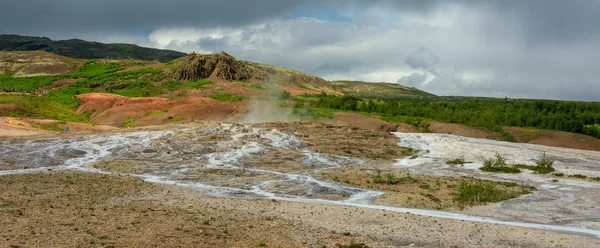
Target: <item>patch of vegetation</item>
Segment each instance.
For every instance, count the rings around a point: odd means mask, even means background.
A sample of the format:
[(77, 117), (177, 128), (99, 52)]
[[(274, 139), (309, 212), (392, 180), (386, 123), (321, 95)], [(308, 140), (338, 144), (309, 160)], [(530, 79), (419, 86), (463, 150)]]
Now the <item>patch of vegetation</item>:
[(181, 121), (185, 119), (184, 117), (180, 115), (177, 115), (173, 117), (171, 115), (168, 119), (169, 122), (174, 122)]
[(219, 95), (214, 95), (209, 97), (211, 98), (222, 101), (230, 102), (234, 102), (243, 101), (248, 99), (248, 97), (242, 96), (234, 96), (227, 94), (217, 94)]
[(520, 169), (507, 165), (506, 157), (501, 154), (497, 153), (496, 153), (494, 158), (490, 158), (485, 160), (483, 164), (485, 165), (479, 169), (486, 172), (492, 172), (513, 173), (520, 173), (521, 171)]
[(551, 175), (559, 177), (563, 177), (564, 175), (564, 173), (554, 173)]
[(547, 157), (545, 153), (544, 152), (543, 156), (538, 159), (535, 160), (536, 165), (534, 166), (522, 164), (516, 164), (512, 166), (514, 167), (523, 169), (527, 169), (533, 171), (534, 171), (539, 174), (547, 174), (555, 171), (553, 164), (554, 162)]
[(458, 186), (456, 195), (454, 199), (464, 205), (471, 205), (492, 202), (498, 202), (518, 197), (521, 195), (532, 193), (530, 192), (536, 188), (530, 187), (523, 187), (519, 190), (511, 190), (499, 188), (497, 182), (485, 180), (461, 180)]
[(451, 165), (463, 165), (467, 163), (471, 163), (466, 161), (465, 162), (464, 158), (458, 158), (456, 159), (447, 161), (446, 164)]
[(287, 91), (283, 90), (285, 91), (282, 91), (277, 94), (277, 98), (281, 100), (289, 99), (291, 97), (291, 93)]
[(136, 119), (132, 118), (128, 118), (123, 121), (123, 127), (127, 127), (127, 128), (131, 127), (135, 127), (135, 123)]
[(181, 87), (188, 88), (192, 88), (197, 89), (203, 87), (203, 86), (213, 84), (213, 81), (206, 79), (200, 79), (202, 80), (198, 80), (189, 82), (181, 83)]
[(351, 243), (347, 245), (337, 244), (336, 245), (337, 248), (368, 248), (370, 247), (363, 243), (357, 243), (351, 242)]
[(0, 75), (0, 89), (5, 88), (10, 89), (14, 88), (15, 90), (20, 89), (24, 90), (28, 92), (33, 92), (38, 89), (42, 87), (50, 85), (59, 78), (55, 76), (44, 76), (22, 77), (15, 77), (4, 75)]
[(504, 132), (497, 127), (510, 126), (557, 130), (584, 134), (600, 138), (600, 129), (598, 123), (600, 119), (600, 103), (518, 99), (468, 98), (462, 98), (458, 97), (447, 100), (438, 100), (439, 97), (428, 101), (412, 99), (385, 100), (377, 99), (362, 99), (351, 96), (333, 96), (323, 94), (315, 96), (319, 99), (311, 103), (316, 107), (347, 111), (353, 111), (371, 113), (375, 113), (389, 119), (397, 118), (404, 119), (412, 119), (405, 123), (413, 124), (409, 121), (419, 120), (419, 118), (435, 120), (450, 123), (459, 123), (491, 130), (497, 130), (504, 139), (510, 141), (515, 139), (508, 132)]
[(38, 128), (44, 129), (45, 130), (58, 132), (63, 131), (63, 128), (59, 127), (58, 125), (66, 124), (66, 122), (62, 122), (61, 120), (61, 122), (43, 123), (32, 123), (32, 125)]
[(582, 174), (575, 174), (573, 175), (569, 175), (568, 177), (580, 179), (587, 179), (587, 176)]
[(5, 109), (0, 110), (1, 115), (6, 116), (26, 118), (49, 119), (61, 120), (71, 122), (79, 122), (90, 123), (84, 116), (76, 113), (73, 109), (66, 105), (48, 99), (44, 97), (40, 97), (24, 95), (0, 95), (0, 104), (14, 104), (15, 108), (11, 110)]
[(405, 177), (398, 178), (394, 175), (390, 173), (383, 175), (382, 174), (381, 170), (377, 169), (375, 175), (373, 175), (373, 177), (372, 182), (378, 184), (386, 184), (390, 185), (401, 184), (409, 182), (416, 182), (416, 179), (412, 178), (410, 174), (409, 174)]

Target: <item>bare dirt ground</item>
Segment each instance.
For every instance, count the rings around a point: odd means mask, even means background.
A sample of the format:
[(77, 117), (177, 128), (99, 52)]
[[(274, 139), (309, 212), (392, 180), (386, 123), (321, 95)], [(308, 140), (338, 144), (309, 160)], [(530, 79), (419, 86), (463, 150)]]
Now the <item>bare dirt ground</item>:
[(61, 247), (70, 246), (101, 247), (161, 246), (172, 247), (257, 247), (262, 245), (270, 247), (288, 247), (325, 246), (332, 247), (338, 244), (347, 245), (353, 242), (377, 245), (383, 244), (365, 235), (347, 234), (317, 226), (306, 226), (301, 219), (281, 218), (278, 213), (271, 210), (279, 208), (280, 203), (272, 201), (250, 201), (238, 200), (238, 204), (227, 205), (227, 201), (207, 197), (199, 193), (175, 187), (149, 184), (132, 177), (123, 177), (81, 172), (54, 172), (0, 177), (0, 184), (4, 188), (0, 194), (0, 227), (0, 246), (6, 247), (11, 246)]
[(333, 125), (342, 126), (348, 126), (361, 129), (367, 129), (371, 130), (392, 132), (397, 131), (396, 125), (379, 119), (377, 118), (361, 114), (348, 112), (335, 112), (333, 119), (325, 119), (321, 120), (321, 122)]
[(475, 128), (460, 124), (450, 123), (446, 123), (434, 121), (426, 121), (429, 125), (428, 129), (435, 133), (441, 133), (452, 134), (460, 136), (476, 138), (497, 139), (498, 135), (492, 132), (486, 130)]
[(265, 200), (214, 198), (186, 188), (145, 183), (137, 178), (81, 172), (46, 172), (33, 174), (4, 176), (0, 177), (0, 183), (4, 190), (0, 194), (1, 246), (21, 246), (54, 247), (75, 246), (98, 247), (163, 246), (196, 247), (257, 247), (263, 244), (267, 247), (342, 247), (346, 245), (362, 243), (370, 247), (515, 247), (592, 247), (600, 245), (600, 241), (586, 237), (521, 228), (441, 219), (369, 209), (350, 207)]
[[(365, 166), (354, 166), (350, 165), (343, 168), (323, 172), (318, 175), (329, 180), (346, 184), (357, 187), (371, 189), (386, 192), (380, 197), (376, 198), (374, 202), (378, 204), (394, 206), (401, 206), (413, 208), (461, 211), (474, 205), (486, 205), (482, 203), (463, 204), (455, 200), (455, 196), (458, 192), (457, 188), (460, 181), (465, 180), (471, 182), (475, 180), (471, 178), (444, 176), (436, 176), (417, 174), (411, 174), (408, 170), (397, 168), (381, 168)], [(530, 189), (519, 185), (510, 185), (496, 184), (495, 187), (517, 197), (521, 195), (530, 193)], [(398, 180), (397, 184), (376, 183), (374, 177), (377, 175), (378, 171), (384, 179), (386, 174), (391, 174)]]
[(101, 124), (119, 127), (123, 127), (127, 125), (131, 127), (138, 126), (157, 125), (179, 120), (199, 120), (222, 121), (237, 114), (245, 103), (237, 102), (225, 102), (209, 98), (199, 97), (192, 97), (181, 100), (171, 100), (167, 98), (149, 97), (129, 98), (111, 94), (94, 93), (78, 95), (82, 100), (77, 112), (82, 113), (85, 111), (92, 113), (90, 120)]
[(560, 131), (531, 129), (527, 128), (509, 127), (505, 127), (504, 129), (516, 138), (518, 142), (533, 144), (537, 144), (558, 147), (588, 150), (600, 151), (600, 139), (585, 135)]
[[(592, 219), (573, 221), (569, 218), (588, 212), (562, 213), (561, 220), (549, 222), (558, 225), (567, 219), (565, 226), (541, 227), (535, 228), (559, 228), (548, 231), (513, 226), (532, 226), (528, 224), (499, 222), (492, 219), (426, 209), (459, 210), (450, 197), (457, 179), (430, 175), (413, 174), (416, 181), (400, 185), (373, 185), (368, 182), (377, 167), (403, 178), (409, 168), (390, 166), (393, 161), (411, 151), (397, 145), (398, 139), (386, 132), (308, 122), (304, 123), (270, 123), (250, 125), (195, 123), (165, 127), (161, 126), (83, 135), (71, 134), (58, 138), (0, 141), (0, 186), (7, 190), (0, 193), (0, 214), (6, 215), (2, 226), (14, 231), (1, 237), (7, 245), (64, 246), (64, 239), (76, 244), (126, 246), (157, 244), (167, 246), (257, 246), (262, 242), (273, 247), (331, 247), (337, 244), (365, 243), (371, 247), (406, 246), (428, 247), (471, 246), (499, 247), (598, 246), (598, 240), (591, 237), (562, 233), (555, 230), (572, 230), (580, 233), (581, 229), (569, 229), (582, 225), (595, 229)], [(520, 220), (517, 214), (526, 209), (503, 203), (465, 211)], [(541, 199), (549, 192), (564, 192), (543, 186), (540, 195), (536, 192), (533, 197), (519, 198), (515, 202), (546, 204)], [(499, 210), (496, 206), (510, 206), (507, 211)], [(347, 148), (336, 149), (335, 142)], [(425, 209), (406, 209), (397, 207), (417, 207)], [(431, 155), (440, 153), (433, 146)], [(574, 181), (564, 180), (572, 188)], [(443, 166), (439, 173), (448, 173)], [(467, 172), (472, 165), (464, 165)], [(535, 221), (548, 221), (536, 217)], [(477, 157), (467, 157), (474, 162)]]

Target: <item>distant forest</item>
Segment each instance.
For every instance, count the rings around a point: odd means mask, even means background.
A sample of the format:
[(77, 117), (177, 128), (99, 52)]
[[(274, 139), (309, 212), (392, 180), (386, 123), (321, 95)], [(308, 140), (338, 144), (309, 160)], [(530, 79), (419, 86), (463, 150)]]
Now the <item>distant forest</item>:
[(523, 100), (507, 99), (475, 98), (459, 101), (381, 100), (373, 99), (365, 100), (350, 96), (330, 96), (323, 94), (311, 101), (315, 107), (380, 114), (385, 117), (405, 117), (399, 119), (418, 122), (423, 119), (430, 119), (444, 122), (457, 123), (494, 130), (498, 130), (499, 126), (510, 126), (557, 130), (584, 134), (600, 138), (600, 103), (541, 100)]

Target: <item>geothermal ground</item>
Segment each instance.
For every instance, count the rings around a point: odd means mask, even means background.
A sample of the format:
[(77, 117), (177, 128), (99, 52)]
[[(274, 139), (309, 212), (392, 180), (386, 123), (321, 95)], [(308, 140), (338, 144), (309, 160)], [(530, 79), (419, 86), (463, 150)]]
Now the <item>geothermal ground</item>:
[[(600, 152), (501, 142), (440, 134), (420, 134), (390, 133), (311, 122), (301, 123), (232, 124), (192, 123), (171, 128), (145, 128), (89, 134), (73, 134), (0, 140), (0, 245), (29, 247), (98, 246), (275, 247), (341, 247), (365, 245), (369, 247), (514, 247), (600, 247), (599, 183), (582, 177), (593, 178), (600, 176)], [(487, 205), (465, 205), (456, 203), (452, 197), (458, 181), (480, 179), (517, 183), (499, 183), (499, 187), (523, 195), (513, 199)], [(486, 173), (479, 170), (483, 160), (497, 153), (504, 154), (510, 163), (531, 164), (544, 153), (555, 161), (557, 172), (566, 176), (543, 175), (525, 171), (519, 174)], [(397, 185), (373, 184), (373, 175), (380, 172), (411, 179)], [(463, 165), (448, 165), (447, 161), (459, 158), (468, 161)], [(567, 177), (578, 174), (579, 178)]]

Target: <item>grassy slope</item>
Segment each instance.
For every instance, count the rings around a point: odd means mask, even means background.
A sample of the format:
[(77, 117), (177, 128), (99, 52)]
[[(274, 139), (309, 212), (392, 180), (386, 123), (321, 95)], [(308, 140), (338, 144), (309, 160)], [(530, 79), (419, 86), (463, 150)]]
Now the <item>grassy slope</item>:
[[(212, 86), (213, 82), (209, 80), (201, 80), (185, 82), (173, 80), (171, 74), (174, 68), (179, 67), (178, 59), (165, 64), (154, 62), (127, 60), (78, 60), (75, 68), (70, 73), (55, 75), (20, 77), (14, 77), (10, 75), (0, 75), (0, 87), (22, 89), (28, 92), (45, 92), (43, 97), (0, 95), (1, 102), (10, 103), (15, 100), (15, 109), (5, 109), (2, 114), (20, 117), (47, 118), (69, 121), (86, 121), (86, 117), (75, 113), (80, 101), (75, 95), (94, 92), (117, 94), (128, 97), (168, 96), (177, 98), (180, 94), (187, 96), (187, 90), (201, 90), (210, 88), (220, 93), (207, 96), (223, 101), (241, 101), (253, 96), (252, 93), (247, 92), (242, 95), (232, 93), (218, 85)], [(304, 73), (284, 68), (250, 62), (244, 62), (247, 68), (264, 77), (255, 79), (251, 82), (241, 82), (267, 90), (277, 90), (282, 86), (293, 86), (325, 92), (329, 94), (344, 94), (346, 89), (318, 77)], [(375, 89), (381, 89), (396, 97), (411, 97), (431, 96), (431, 94), (398, 85), (374, 84)], [(30, 56), (32, 62), (49, 60), (59, 56), (37, 51), (38, 52), (17, 52), (21, 54), (30, 54), (45, 55), (40, 57)], [(353, 87), (369, 88), (368, 83), (353, 82)], [(300, 109), (309, 114), (314, 114), (314, 109)], [(236, 88), (236, 82), (225, 83)], [(3, 57), (12, 59), (12, 55)], [(3, 54), (16, 52), (0, 52)], [(25, 104), (28, 100), (32, 104)]]
[(127, 44), (107, 44), (96, 42), (91, 42), (77, 39), (54, 41), (44, 37), (31, 37), (12, 35), (0, 35), (0, 51), (29, 51), (42, 50), (65, 56), (74, 58), (93, 59), (98, 59), (102, 58), (111, 59), (134, 59), (166, 62), (186, 55), (187, 54), (175, 51), (140, 47), (135, 45)]
[(358, 81), (332, 81), (333, 85), (338, 89), (352, 96), (363, 98), (371, 98), (394, 99), (431, 99), (436, 97), (435, 95), (418, 89), (397, 84), (389, 83), (373, 83)]

